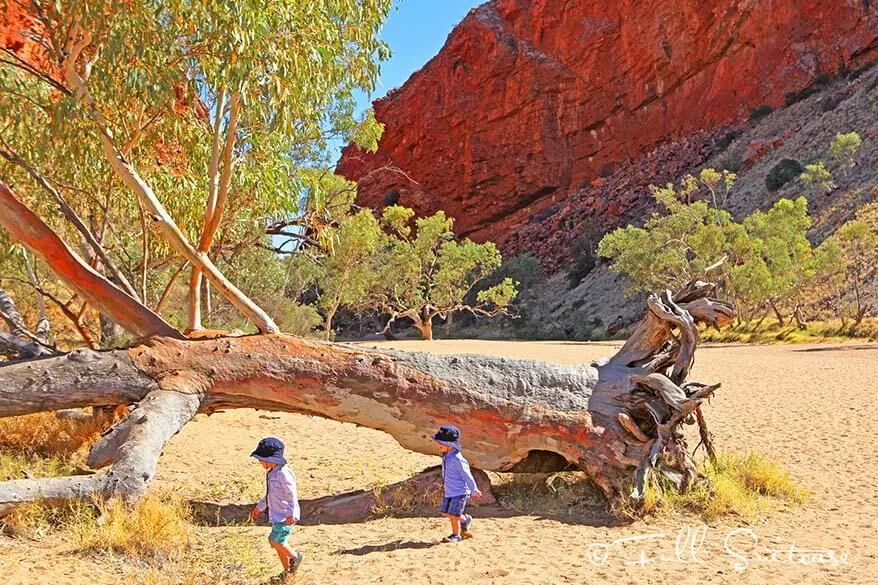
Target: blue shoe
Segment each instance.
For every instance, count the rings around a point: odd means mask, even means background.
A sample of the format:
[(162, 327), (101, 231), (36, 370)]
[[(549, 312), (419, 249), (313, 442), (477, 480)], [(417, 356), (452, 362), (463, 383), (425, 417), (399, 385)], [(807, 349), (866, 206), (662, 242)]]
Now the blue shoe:
[(451, 534), (443, 539), (443, 542), (450, 542), (457, 543), (462, 541), (463, 540), (461, 536), (455, 534)]
[(471, 515), (467, 514), (464, 517), (464, 519), (461, 524), (461, 529), (462, 533), (467, 533), (469, 530), (469, 528), (473, 519)]
[(292, 574), (296, 573), (303, 559), (304, 555), (302, 552), (296, 552), (296, 554), (290, 559), (289, 564), (289, 573)]

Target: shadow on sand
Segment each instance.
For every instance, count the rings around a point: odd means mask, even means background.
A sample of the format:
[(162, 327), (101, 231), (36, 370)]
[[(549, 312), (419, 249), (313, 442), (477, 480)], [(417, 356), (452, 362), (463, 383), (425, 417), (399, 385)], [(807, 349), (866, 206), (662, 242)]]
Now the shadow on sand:
[[(399, 518), (429, 518), (438, 517), (437, 509), (427, 507), (388, 514), (376, 514), (371, 492), (355, 491), (337, 495), (300, 501), (302, 519), (301, 526), (354, 524), (388, 516)], [(506, 509), (498, 504), (473, 506), (473, 514), (479, 518), (507, 518), (525, 516), (533, 516), (540, 520), (556, 521), (567, 524), (606, 527), (626, 525), (630, 521), (614, 516), (603, 506), (579, 508), (575, 513), (558, 514), (536, 510), (525, 512)], [(245, 525), (251, 522), (250, 514), (254, 504), (222, 503), (199, 501), (189, 501), (195, 522), (207, 526)], [(254, 524), (262, 526), (268, 525), (264, 514)]]
[(795, 349), (792, 352), (807, 352), (805, 353), (816, 352), (843, 351), (870, 350), (874, 350), (878, 349), (878, 344), (872, 343), (867, 344), (837, 344), (824, 346)]
[(363, 556), (371, 553), (382, 552), (386, 552), (403, 549), (426, 549), (441, 544), (437, 541), (418, 541), (410, 540), (408, 541), (398, 540), (382, 544), (369, 544), (354, 548), (339, 550), (334, 554), (343, 554), (359, 556)]

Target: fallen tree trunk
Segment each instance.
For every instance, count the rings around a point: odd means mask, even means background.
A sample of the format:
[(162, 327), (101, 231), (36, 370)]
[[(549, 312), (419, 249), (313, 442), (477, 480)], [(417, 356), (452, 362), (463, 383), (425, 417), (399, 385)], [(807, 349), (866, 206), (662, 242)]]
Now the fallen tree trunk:
[[(695, 417), (696, 408), (719, 387), (684, 381), (691, 367), (698, 336), (696, 323), (721, 324), (731, 322), (735, 311), (730, 305), (707, 299), (714, 287), (696, 282), (676, 295), (650, 296), (648, 314), (615, 357), (596, 365), (569, 366), (500, 358), (368, 350), (277, 335), (195, 340), (155, 338), (129, 350), (110, 352), (81, 351), (65, 356), (0, 367), (0, 417), (52, 409), (138, 403), (131, 415), (95, 444), (90, 463), (97, 466), (111, 465), (108, 472), (84, 479), (16, 480), (0, 484), (0, 509), (39, 497), (80, 497), (87, 492), (130, 498), (142, 494), (164, 443), (197, 411), (209, 413), (230, 408), (253, 408), (310, 414), (374, 428), (391, 434), (404, 448), (427, 454), (439, 454), (430, 436), (440, 424), (454, 422), (463, 432), (466, 454), (473, 466), (484, 470), (522, 472), (583, 469), (613, 502), (634, 482), (634, 497), (641, 497), (650, 469), (659, 469), (683, 490), (698, 476), (679, 425)], [(701, 415), (702, 437), (711, 437)]]

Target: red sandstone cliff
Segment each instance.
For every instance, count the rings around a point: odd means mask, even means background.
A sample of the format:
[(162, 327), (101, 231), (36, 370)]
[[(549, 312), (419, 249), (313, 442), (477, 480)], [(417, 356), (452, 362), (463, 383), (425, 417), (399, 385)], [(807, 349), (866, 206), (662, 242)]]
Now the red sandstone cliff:
[[(873, 59), (878, 53), (878, 3), (870, 0), (622, 0), (614, 3), (594, 0), (494, 0), (475, 9), (453, 30), (441, 52), (402, 86), (374, 103), (376, 116), (387, 128), (375, 155), (347, 146), (337, 167), (339, 174), (360, 181), (359, 202), (377, 208), (396, 200), (425, 214), (442, 208), (457, 219), (457, 230), (476, 239), (492, 239), (502, 243), (517, 239), (516, 229), (531, 217), (561, 201), (577, 189), (664, 144), (743, 119), (759, 104), (782, 105), (785, 94), (808, 86), (818, 73), (833, 73), (841, 66)], [(402, 174), (379, 169), (389, 164), (401, 168), (415, 183)], [(614, 211), (615, 202), (601, 201)]]

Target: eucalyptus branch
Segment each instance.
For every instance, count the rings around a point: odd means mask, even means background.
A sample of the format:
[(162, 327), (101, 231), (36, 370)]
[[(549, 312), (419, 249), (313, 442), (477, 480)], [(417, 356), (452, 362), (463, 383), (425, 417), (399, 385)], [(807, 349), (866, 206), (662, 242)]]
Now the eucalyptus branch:
[(58, 190), (53, 187), (29, 162), (14, 151), (0, 148), (0, 155), (8, 161), (22, 168), (47, 192), (54, 198), (64, 216), (73, 224), (81, 235), (88, 243), (95, 254), (99, 257), (115, 280), (123, 287), (124, 291), (135, 299), (139, 298), (134, 289), (112, 260), (91, 231), (67, 202)]
[(57, 81), (47, 74), (37, 69), (25, 61), (8, 48), (3, 48), (2, 51), (13, 58), (12, 60), (6, 59), (0, 59), (0, 63), (4, 63), (23, 70), (28, 73), (66, 95), (72, 95), (72, 92), (65, 86)]

